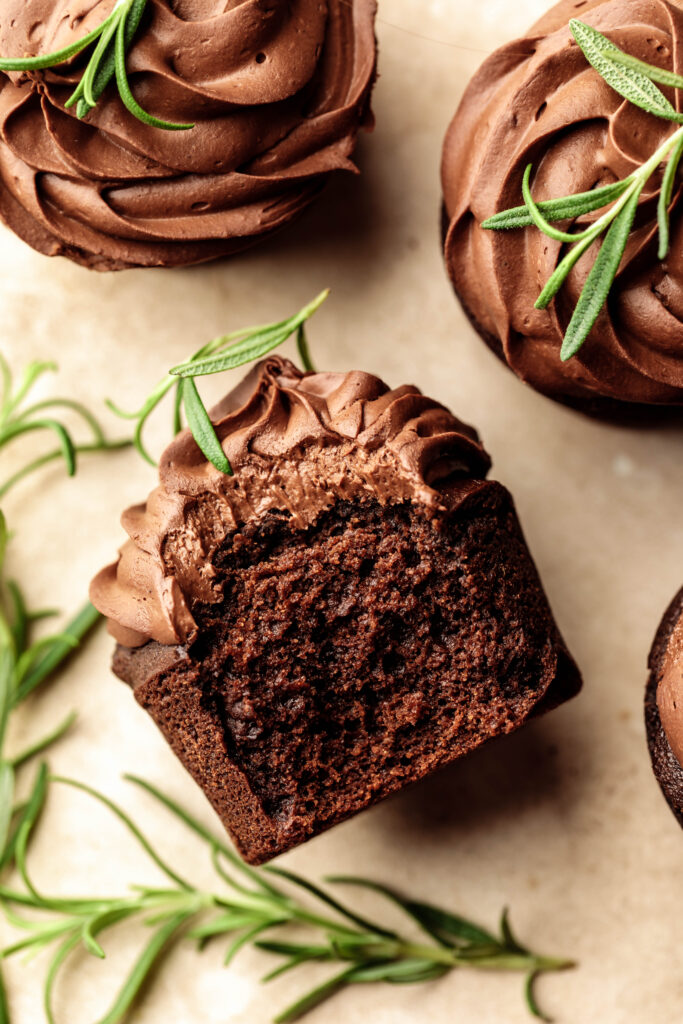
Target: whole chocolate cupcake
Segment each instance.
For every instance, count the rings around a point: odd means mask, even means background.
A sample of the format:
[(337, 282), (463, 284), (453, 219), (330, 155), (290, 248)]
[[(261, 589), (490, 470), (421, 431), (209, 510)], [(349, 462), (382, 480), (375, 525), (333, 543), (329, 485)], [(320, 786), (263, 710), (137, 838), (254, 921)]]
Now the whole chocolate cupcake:
[[(683, 405), (683, 229), (680, 182), (676, 184), (671, 201), (671, 241), (666, 259), (658, 259), (657, 200), (663, 172), (656, 170), (640, 195), (634, 225), (607, 301), (581, 349), (571, 358), (560, 359), (563, 341), (602, 239), (580, 259), (547, 309), (534, 308), (544, 286), (568, 251), (566, 242), (549, 238), (534, 225), (507, 231), (484, 230), (481, 224), (493, 215), (521, 205), (524, 169), (532, 163), (531, 191), (536, 202), (569, 196), (620, 181), (642, 166), (677, 126), (641, 109), (621, 97), (588, 62), (569, 29), (570, 18), (581, 19), (630, 56), (679, 73), (683, 71), (683, 3), (663, 0), (562, 0), (527, 33), (490, 57), (471, 82), (446, 137), (442, 174), (448, 229), (444, 251), (454, 287), (475, 327), (497, 355), (524, 381), (548, 396), (590, 411), (607, 412), (650, 404)], [(603, 210), (555, 226), (574, 231), (593, 223)], [(679, 102), (676, 90), (661, 86), (673, 106)]]
[(162, 457), (159, 486), (144, 505), (128, 510), (122, 521), (130, 536), (117, 563), (102, 571), (91, 586), (92, 601), (106, 616), (118, 644), (114, 665), (213, 804), (246, 860), (260, 863), (314, 835), (577, 693), (581, 679), (556, 627), (507, 490), (485, 479), (490, 462), (474, 431), (412, 386), (391, 390), (377, 378), (363, 372), (303, 374), (286, 361), (273, 356), (262, 363), (211, 413), (216, 431), (235, 476), (223, 475), (204, 459), (189, 431), (179, 435)]
[(683, 825), (683, 589), (676, 596), (669, 607), (658, 630), (650, 655), (650, 676), (647, 688), (645, 713), (648, 742), (654, 771), (666, 799), (682, 827)]
[[(191, 264), (230, 254), (287, 223), (311, 202), (334, 170), (356, 171), (351, 159), (359, 127), (370, 127), (369, 99), (375, 73), (374, 0), (149, 0), (126, 58), (133, 96), (145, 109), (163, 119), (195, 124), (190, 131), (169, 132), (138, 120), (123, 104), (113, 82), (83, 121), (65, 105), (82, 75), (88, 54), (49, 70), (0, 74), (0, 213), (8, 226), (41, 253), (65, 256), (98, 270)], [(0, 56), (14, 59), (55, 52), (84, 37), (112, 12), (115, 0), (5, 0), (0, 11)]]

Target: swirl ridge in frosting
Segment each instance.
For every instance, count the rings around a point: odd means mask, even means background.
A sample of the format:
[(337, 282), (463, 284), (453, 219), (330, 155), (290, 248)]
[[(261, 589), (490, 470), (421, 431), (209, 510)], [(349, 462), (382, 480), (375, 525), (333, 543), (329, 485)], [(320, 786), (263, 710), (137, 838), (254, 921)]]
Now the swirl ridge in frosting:
[[(117, 563), (106, 568), (92, 581), (91, 601), (109, 619), (111, 633), (125, 646), (138, 646), (150, 639), (169, 645), (191, 642), (196, 634), (192, 605), (219, 601), (212, 559), (222, 542), (244, 524), (272, 512), (286, 513), (296, 527), (305, 528), (336, 501), (374, 497), (386, 503), (412, 500), (435, 509), (443, 507), (443, 489), (456, 480), (483, 485), (491, 462), (475, 431), (458, 420), (446, 408), (409, 385), (390, 390), (380, 379), (363, 372), (302, 374), (291, 362), (274, 356), (259, 364), (210, 414), (217, 433), (235, 475), (223, 475), (205, 459), (189, 431), (182, 432), (165, 451), (160, 464), (159, 485), (144, 504), (127, 510), (121, 521), (129, 536)], [(462, 485), (463, 500), (469, 487)]]
[[(308, 205), (334, 170), (356, 171), (351, 159), (359, 127), (371, 127), (369, 99), (375, 73), (374, 0), (151, 0), (129, 53), (127, 65), (133, 90), (141, 105), (163, 119), (196, 123), (191, 131), (169, 132), (143, 124), (125, 109), (113, 84), (83, 122), (64, 106), (82, 71), (83, 57), (58, 68), (30, 74), (0, 74), (0, 215), (21, 238), (46, 255), (64, 255), (96, 269), (192, 264), (229, 254), (282, 226)], [(115, 0), (6, 0), (0, 12), (0, 54), (16, 58), (53, 52), (77, 40), (101, 23), (113, 8)]]
[[(597, 251), (596, 245), (577, 264), (548, 310), (533, 309), (536, 299), (565, 252), (565, 247), (534, 228), (511, 231), (483, 231), (480, 223), (495, 213), (521, 204), (524, 167), (533, 163), (532, 192), (537, 201), (578, 193), (627, 177), (649, 157), (677, 126), (640, 110), (620, 97), (588, 63), (570, 33), (569, 20), (576, 16), (599, 30), (630, 55), (681, 74), (683, 70), (683, 3), (679, 0), (589, 0), (584, 4), (561, 0), (523, 37), (492, 54), (471, 82), (446, 137), (442, 166), (442, 182), (449, 227), (444, 250), (453, 284), (473, 322), (494, 350), (518, 376), (548, 396), (580, 403), (609, 400), (640, 404), (683, 404), (683, 228), (680, 180), (672, 201), (670, 253), (663, 262), (657, 259), (656, 203), (661, 172), (653, 176), (642, 195), (634, 229), (607, 304), (580, 352), (565, 364), (559, 359), (562, 340)], [(680, 108), (679, 94), (664, 87), (667, 97)]]

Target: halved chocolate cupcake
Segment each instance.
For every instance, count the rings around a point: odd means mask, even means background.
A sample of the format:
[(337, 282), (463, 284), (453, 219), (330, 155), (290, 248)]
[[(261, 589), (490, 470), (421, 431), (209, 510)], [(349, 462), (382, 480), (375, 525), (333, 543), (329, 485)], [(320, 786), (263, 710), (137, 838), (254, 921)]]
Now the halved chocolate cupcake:
[(581, 678), (558, 632), (506, 488), (485, 479), (491, 462), (474, 431), (412, 386), (391, 390), (375, 377), (363, 372), (302, 374), (291, 363), (273, 356), (258, 366), (211, 414), (235, 476), (223, 475), (203, 458), (190, 432), (179, 435), (162, 457), (159, 488), (122, 518), (130, 538), (117, 561), (92, 582), (92, 601), (107, 617), (118, 644), (113, 669), (128, 684), (211, 801), (247, 861), (260, 863), (299, 843), (576, 694)]
[[(127, 54), (127, 66), (135, 99), (149, 112), (167, 121), (195, 124), (190, 131), (166, 131), (138, 119), (124, 105), (113, 81), (83, 121), (78, 119), (79, 106), (65, 106), (83, 75), (88, 53), (48, 70), (0, 74), (0, 214), (7, 225), (34, 248), (48, 255), (62, 255), (97, 270), (113, 270), (136, 266), (175, 266), (202, 262), (234, 252), (287, 223), (313, 200), (333, 171), (356, 171), (351, 159), (359, 129), (371, 126), (370, 94), (375, 75), (376, 51), (374, 34), (375, 0), (158, 0), (149, 0)], [(5, 0), (0, 7), (0, 57), (14, 59), (51, 54), (81, 40), (113, 12), (115, 0)]]
[(648, 743), (654, 772), (666, 799), (679, 822), (683, 827), (683, 589), (673, 600), (666, 612), (655, 638), (649, 659), (650, 675), (646, 692), (645, 714)]

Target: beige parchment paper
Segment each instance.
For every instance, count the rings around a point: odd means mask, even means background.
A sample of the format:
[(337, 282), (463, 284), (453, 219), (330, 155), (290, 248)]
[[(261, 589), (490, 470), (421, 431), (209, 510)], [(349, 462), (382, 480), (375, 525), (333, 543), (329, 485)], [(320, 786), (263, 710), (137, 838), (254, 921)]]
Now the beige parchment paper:
[[(494, 461), (494, 475), (511, 488), (561, 628), (585, 675), (585, 690), (577, 701), (290, 854), (286, 863), (317, 878), (335, 872), (367, 874), (492, 924), (506, 903), (518, 932), (544, 952), (572, 955), (580, 967), (542, 980), (538, 996), (560, 1024), (675, 1024), (683, 1018), (682, 940), (683, 836), (653, 781), (641, 715), (648, 648), (664, 608), (683, 580), (683, 438), (680, 428), (623, 429), (589, 421), (532, 393), (499, 364), (467, 325), (447, 282), (439, 248), (439, 161), (442, 138), (467, 81), (487, 53), (527, 27), (545, 8), (544, 0), (380, 0), (380, 76), (375, 95), (376, 132), (361, 141), (361, 178), (336, 182), (297, 226), (237, 259), (196, 269), (99, 275), (35, 254), (6, 231), (0, 231), (0, 345), (15, 367), (31, 359), (57, 358), (61, 376), (44, 384), (100, 410), (107, 395), (134, 409), (166, 368), (215, 335), (258, 320), (282, 318), (329, 284), (334, 294), (309, 329), (316, 362), (333, 370), (364, 367), (395, 385), (412, 381), (478, 426)], [(102, 629), (67, 670), (22, 712), (14, 738), (18, 745), (76, 708), (79, 723), (51, 756), (54, 769), (88, 781), (125, 804), (179, 869), (209, 884), (203, 850), (184, 830), (120, 777), (131, 769), (172, 792), (208, 824), (219, 827), (210, 809), (129, 692), (108, 671), (112, 643)], [(113, 557), (124, 536), (117, 522), (122, 508), (147, 496), (156, 475), (132, 453), (83, 459), (75, 483), (54, 466), (17, 489), (4, 505), (15, 532), (9, 570), (24, 581), (32, 604), (77, 609), (93, 572)], [(198, 955), (188, 943), (174, 950), (131, 1018), (139, 1024), (264, 1024), (317, 975), (290, 975), (266, 989), (256, 981), (273, 963), (265, 954), (247, 951), (225, 970), (219, 944)], [(36, 880), (50, 893), (120, 893), (131, 884), (160, 880), (118, 824), (84, 797), (61, 789), (52, 795), (30, 859)], [(310, 1015), (311, 1024), (516, 1024), (527, 1021), (519, 977), (461, 972), (415, 987), (370, 986), (348, 991)], [(109, 937), (107, 962), (77, 956), (58, 989), (57, 1009), (64, 1024), (94, 1024), (145, 934), (126, 931)], [(15, 1024), (39, 1024), (44, 960), (11, 963), (8, 979)], [(157, 452), (168, 437), (168, 417), (161, 416), (150, 433)], [(112, 437), (125, 427), (102, 410)], [(19, 463), (19, 448), (2, 460)]]

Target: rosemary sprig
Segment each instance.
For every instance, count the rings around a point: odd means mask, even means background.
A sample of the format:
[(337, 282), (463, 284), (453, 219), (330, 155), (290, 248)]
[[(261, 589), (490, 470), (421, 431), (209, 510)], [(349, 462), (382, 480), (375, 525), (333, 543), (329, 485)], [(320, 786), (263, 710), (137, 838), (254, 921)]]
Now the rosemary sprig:
[[(221, 885), (218, 892), (199, 889), (180, 877), (165, 861), (122, 808), (82, 782), (60, 778), (54, 780), (82, 791), (111, 810), (140, 844), (169, 882), (164, 888), (136, 887), (129, 897), (55, 898), (42, 894), (31, 879), (26, 862), (26, 828), (17, 845), (17, 865), (27, 892), (0, 886), (0, 897), (9, 919), (24, 935), (2, 951), (3, 957), (54, 947), (53, 959), (45, 980), (44, 1001), (47, 1024), (56, 1024), (51, 998), (58, 973), (70, 954), (81, 947), (98, 958), (106, 956), (100, 939), (114, 924), (142, 919), (152, 931), (101, 1024), (117, 1024), (125, 1018), (140, 990), (170, 942), (181, 935), (196, 941), (200, 950), (210, 941), (226, 941), (226, 964), (247, 944), (280, 958), (280, 963), (264, 977), (264, 982), (311, 962), (326, 962), (335, 970), (328, 981), (311, 989), (275, 1017), (277, 1024), (294, 1021), (344, 987), (374, 982), (417, 983), (435, 979), (458, 967), (522, 972), (525, 977), (525, 994), (530, 1013), (544, 1020), (533, 996), (533, 981), (542, 973), (572, 967), (566, 959), (542, 957), (531, 952), (515, 938), (504, 910), (498, 934), (440, 908), (407, 899), (383, 885), (363, 879), (344, 877), (329, 880), (369, 888), (399, 907), (428, 940), (414, 940), (358, 914), (323, 889), (291, 871), (275, 867), (255, 869), (243, 863), (231, 849), (176, 802), (146, 781), (130, 775), (126, 778), (154, 798), (204, 841)], [(17, 906), (50, 915), (28, 920), (15, 910)], [(285, 926), (297, 925), (296, 937), (288, 937)], [(309, 939), (302, 939), (302, 927), (309, 930)]]
[[(582, 348), (607, 300), (620, 266), (634, 223), (639, 201), (648, 182), (662, 164), (666, 164), (659, 192), (657, 215), (659, 237), (658, 258), (664, 260), (670, 245), (670, 208), (683, 150), (683, 130), (683, 126), (672, 133), (647, 161), (625, 179), (587, 192), (538, 203), (532, 197), (530, 184), (532, 165), (526, 167), (522, 188), (524, 206), (503, 211), (483, 222), (482, 227), (491, 230), (511, 230), (534, 225), (550, 238), (570, 246), (543, 289), (534, 308), (545, 309), (554, 298), (581, 257), (604, 235), (603, 240), (567, 328), (560, 353), (562, 361), (570, 359)], [(569, 25), (576, 41), (589, 62), (607, 83), (625, 99), (654, 116), (683, 125), (683, 114), (677, 111), (654, 83), (658, 82), (677, 89), (683, 88), (683, 77), (633, 58), (592, 27), (574, 19)], [(553, 223), (576, 219), (601, 209), (606, 211), (593, 223), (577, 233), (554, 228)]]
[(203, 346), (186, 361), (172, 368), (166, 376), (156, 387), (137, 412), (128, 414), (111, 401), (106, 402), (110, 409), (123, 418), (136, 421), (133, 443), (141, 456), (152, 465), (157, 465), (143, 442), (143, 432), (149, 418), (156, 408), (171, 391), (175, 390), (173, 409), (173, 432), (178, 433), (182, 428), (182, 412), (186, 416), (188, 425), (199, 447), (205, 456), (220, 472), (231, 475), (232, 469), (213, 427), (209, 415), (196, 387), (195, 378), (242, 366), (265, 356), (295, 334), (300, 358), (305, 369), (309, 371), (313, 369), (305, 333), (305, 324), (327, 298), (330, 290), (325, 290), (293, 316), (277, 323), (242, 329), (217, 338)]
[(45, 736), (33, 742), (25, 749), (11, 756), (5, 751), (7, 728), (12, 712), (57, 671), (99, 619), (99, 615), (89, 603), (71, 620), (63, 631), (37, 641), (31, 642), (32, 628), (36, 622), (56, 615), (53, 611), (29, 611), (21, 589), (16, 581), (8, 580), (5, 575), (5, 557), (9, 536), (4, 515), (0, 509), (0, 872), (13, 864), (17, 840), (21, 829), (34, 824), (40, 812), (45, 792), (45, 767), (41, 765), (29, 800), (19, 806), (14, 804), (14, 786), (16, 773), (58, 741), (70, 727), (74, 719), (73, 714), (69, 715)]
[[(82, 403), (71, 399), (57, 398), (44, 400), (27, 405), (26, 401), (39, 378), (48, 372), (57, 372), (56, 363), (34, 361), (27, 366), (15, 388), (12, 372), (6, 360), (0, 352), (0, 451), (11, 442), (30, 433), (45, 430), (56, 438), (58, 447), (35, 459), (0, 483), (0, 500), (21, 480), (38, 469), (55, 460), (63, 459), (69, 476), (73, 476), (76, 471), (77, 456), (82, 453), (102, 452), (124, 448), (131, 445), (131, 440), (108, 441), (98, 421)], [(93, 439), (85, 444), (77, 443), (65, 425), (53, 415), (55, 410), (66, 410), (74, 413), (88, 427)]]
[(17, 59), (0, 59), (0, 71), (11, 72), (33, 72), (62, 65), (92, 45), (96, 44), (77, 87), (66, 103), (65, 108), (76, 106), (77, 118), (82, 119), (94, 108), (112, 79), (115, 79), (120, 97), (125, 106), (137, 119), (150, 126), (170, 131), (187, 130), (193, 128), (195, 124), (172, 122), (160, 119), (146, 112), (135, 99), (130, 87), (126, 66), (126, 54), (138, 29), (147, 4), (147, 0), (117, 0), (111, 14), (97, 27), (79, 40), (60, 50), (49, 54)]

